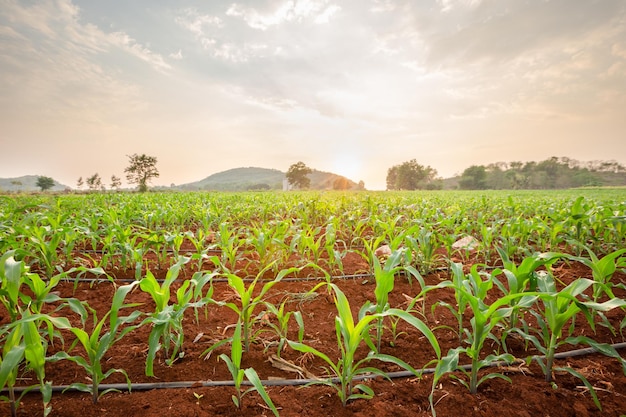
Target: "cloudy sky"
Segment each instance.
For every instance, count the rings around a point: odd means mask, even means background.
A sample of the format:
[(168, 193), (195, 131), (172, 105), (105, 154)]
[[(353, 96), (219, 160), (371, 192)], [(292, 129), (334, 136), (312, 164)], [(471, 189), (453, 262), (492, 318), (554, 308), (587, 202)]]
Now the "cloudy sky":
[(161, 176), (153, 183), (167, 185), (196, 181), (216, 172), (247, 165), (285, 170), (300, 160), (313, 168), (342, 174), (373, 189), (384, 189), (387, 168), (413, 158), (447, 178), (472, 165), (504, 161), (539, 161), (556, 155), (584, 161), (602, 159), (626, 163), (626, 0), (615, 0), (176, 0), (91, 1), (83, 0), (0, 0), (0, 177), (48, 175), (74, 188), (77, 178), (99, 173), (107, 185), (112, 174), (123, 178), (128, 155), (140, 152), (157, 157)]

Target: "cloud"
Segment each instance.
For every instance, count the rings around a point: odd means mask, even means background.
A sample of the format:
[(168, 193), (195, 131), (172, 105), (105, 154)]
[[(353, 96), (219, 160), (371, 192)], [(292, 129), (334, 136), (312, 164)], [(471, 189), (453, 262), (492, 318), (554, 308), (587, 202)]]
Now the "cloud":
[(207, 14), (200, 14), (197, 9), (187, 8), (182, 10), (180, 15), (175, 18), (175, 21), (181, 25), (200, 39), (205, 36), (205, 26), (216, 28), (222, 28), (224, 24), (222, 19), (216, 16), (212, 16)]
[(29, 111), (45, 120), (66, 117), (74, 118), (78, 123), (103, 123), (109, 116), (122, 111), (129, 113), (144, 106), (138, 95), (138, 87), (120, 72), (120, 66), (114, 69), (114, 58), (119, 64), (137, 59), (146, 63), (154, 70), (164, 72), (172, 68), (162, 56), (120, 31), (107, 33), (91, 23), (81, 21), (80, 9), (68, 0), (44, 1), (29, 5), (9, 0), (4, 2), (0, 15), (0, 29), (8, 37), (0, 45), (0, 68), (3, 72), (0, 87), (5, 105), (12, 102), (7, 113)]
[(264, 31), (273, 26), (276, 26), (286, 22), (300, 22), (306, 19), (312, 18), (315, 23), (328, 23), (331, 17), (341, 9), (338, 5), (330, 4), (328, 0), (288, 0), (277, 5), (275, 9), (268, 13), (259, 12), (256, 8), (243, 6), (239, 4), (235, 3), (226, 11), (226, 15), (242, 18), (251, 28), (258, 29)]
[[(528, 138), (574, 136), (579, 144), (599, 131), (614, 139), (624, 130), (623, 109), (626, 104), (626, 14), (623, 0), (584, 1), (442, 0), (419, 2), (408, 0), (233, 0), (162, 2), (138, 0), (129, 3), (56, 0), (28, 1), (0, 0), (0, 120), (5, 137), (23, 141), (51, 140), (47, 152), (58, 146), (70, 154), (78, 144), (92, 143), (113, 148), (128, 147), (130, 152), (162, 151), (163, 161), (185, 160), (180, 169), (194, 181), (193, 169), (204, 170), (207, 157), (214, 154), (210, 170), (233, 168), (241, 161), (251, 165), (270, 147), (263, 165), (286, 169), (291, 161), (308, 158), (307, 164), (327, 170), (332, 160), (368, 168), (361, 176), (370, 187), (377, 180), (383, 184), (387, 166), (414, 157), (446, 174), (454, 170), (445, 164), (463, 164), (477, 146), (524, 151)], [(183, 138), (192, 153), (171, 149), (172, 138)], [(357, 158), (328, 157), (329, 152), (350, 153)], [(451, 157), (449, 149), (458, 149), (461, 156)]]
[(170, 52), (169, 57), (175, 60), (179, 60), (183, 59), (182, 50), (180, 49), (175, 53), (171, 53)]
[(140, 44), (123, 32), (113, 32), (106, 37), (110, 40), (111, 44), (119, 47), (133, 56), (151, 65), (155, 69), (159, 71), (163, 71), (171, 69), (171, 65), (167, 64), (161, 55), (153, 52), (148, 48)]
[(437, 0), (441, 7), (441, 11), (445, 13), (461, 7), (465, 8), (478, 6), (483, 0)]

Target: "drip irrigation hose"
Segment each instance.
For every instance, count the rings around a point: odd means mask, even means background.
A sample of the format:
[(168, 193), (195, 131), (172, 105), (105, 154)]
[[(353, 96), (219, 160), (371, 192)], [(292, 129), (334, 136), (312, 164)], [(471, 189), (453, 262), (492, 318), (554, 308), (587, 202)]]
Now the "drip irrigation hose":
[[(184, 381), (149, 383), (130, 383), (131, 391), (142, 391), (156, 389), (194, 388), (234, 386), (234, 381), (230, 380), (218, 381), (207, 381)], [(264, 386), (301, 386), (319, 381), (320, 379), (327, 380), (335, 384), (341, 381), (336, 377), (326, 379), (322, 378), (318, 379), (273, 379), (261, 381)], [(562, 359), (596, 353), (599, 351), (594, 348), (590, 347), (563, 352), (555, 354), (555, 359)], [(99, 391), (110, 390), (129, 391), (129, 385), (125, 383), (116, 383), (112, 384), (99, 384)], [(409, 371), (387, 372), (386, 375), (391, 379), (407, 378), (417, 376)], [(51, 386), (53, 392), (79, 391), (69, 385)], [(352, 381), (361, 381), (379, 378), (378, 375), (367, 374), (354, 377)], [(510, 363), (503, 361), (496, 361), (488, 364), (484, 367), (494, 367), (506, 365), (510, 365)], [(626, 342), (609, 345), (616, 350), (626, 348)], [(431, 374), (435, 372), (435, 368), (426, 368), (420, 371), (423, 374)], [(32, 389), (32, 387), (15, 387), (14, 392), (19, 393), (27, 389)], [(536, 355), (531, 357), (531, 360), (544, 359), (546, 356)], [(471, 364), (458, 366), (465, 370), (471, 369)], [(242, 385), (253, 385), (248, 381), (243, 381)], [(1, 391), (5, 395), (9, 390), (4, 389)]]
[[(91, 254), (103, 254), (107, 252), (100, 249), (83, 249), (81, 250), (76, 250), (75, 253), (79, 255), (88, 253)], [(152, 251), (155, 253), (160, 253), (164, 252), (169, 253), (182, 253), (180, 252), (190, 253), (194, 250), (190, 249), (185, 249), (175, 250), (170, 248), (166, 248), (158, 251)], [(222, 253), (222, 249), (218, 248), (208, 248), (204, 250), (208, 253)], [(361, 251), (365, 249), (365, 246), (352, 246), (348, 249), (351, 251)], [(348, 248), (344, 246), (347, 251)], [(117, 255), (122, 255), (118, 253)], [(115, 253), (111, 255), (116, 255)]]
[[(328, 279), (323, 276), (318, 276), (314, 277), (286, 277), (281, 280), (281, 282), (289, 282), (324, 281)], [(330, 280), (343, 280), (365, 278), (371, 278), (376, 275), (369, 273), (344, 275), (329, 276)], [(75, 282), (84, 282), (95, 283), (110, 282), (110, 280), (103, 278), (68, 278), (68, 281)], [(114, 278), (114, 282), (135, 282), (136, 278)], [(215, 278), (210, 281), (215, 283), (228, 282), (228, 278)], [(252, 282), (256, 278), (243, 278), (243, 282)], [(163, 279), (157, 279), (157, 282), (161, 282), (166, 281)]]

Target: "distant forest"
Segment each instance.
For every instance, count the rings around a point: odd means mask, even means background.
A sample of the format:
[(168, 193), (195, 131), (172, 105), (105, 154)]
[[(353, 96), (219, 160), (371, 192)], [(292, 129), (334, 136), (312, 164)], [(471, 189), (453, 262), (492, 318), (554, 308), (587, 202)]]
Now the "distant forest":
[(582, 162), (565, 157), (552, 157), (540, 162), (499, 162), (486, 165), (475, 165), (468, 168), (459, 176), (452, 179), (444, 180), (445, 188), (472, 189), (559, 189), (593, 186), (626, 186), (626, 167), (615, 161), (596, 161)]

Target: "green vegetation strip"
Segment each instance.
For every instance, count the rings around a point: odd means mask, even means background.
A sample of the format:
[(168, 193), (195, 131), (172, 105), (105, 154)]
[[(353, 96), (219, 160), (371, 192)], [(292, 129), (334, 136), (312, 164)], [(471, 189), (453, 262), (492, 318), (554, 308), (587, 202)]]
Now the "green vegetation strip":
[[(210, 387), (234, 386), (236, 381), (230, 380), (224, 380), (222, 381), (184, 381), (149, 383), (133, 383), (129, 386), (127, 383), (109, 384), (100, 384), (99, 389), (103, 391), (119, 390), (122, 391), (142, 391), (156, 389), (166, 389), (187, 388)], [(261, 381), (264, 386), (300, 386), (310, 384), (316, 381), (315, 379), (273, 379)], [(555, 359), (563, 359), (597, 353), (600, 351), (595, 348), (591, 347), (562, 352), (555, 354)], [(413, 377), (416, 375), (412, 372), (406, 371), (399, 371), (397, 372), (390, 372), (386, 374), (389, 378), (394, 379)], [(78, 389), (70, 385), (52, 386), (52, 392), (64, 392)], [(488, 367), (509, 366), (510, 362), (500, 361), (489, 363)], [(375, 375), (360, 375), (355, 377), (354, 380), (361, 381), (375, 378)], [(613, 348), (617, 350), (626, 348), (626, 342), (609, 345)], [(421, 372), (424, 374), (431, 374), (435, 372), (437, 368), (424, 368)], [(25, 390), (32, 389), (32, 387), (15, 387), (15, 392), (21, 392)], [(545, 359), (545, 356), (536, 355), (531, 357), (532, 360)], [(335, 383), (339, 382), (339, 378), (329, 378), (330, 382)], [(472, 367), (469, 364), (458, 367), (468, 370)], [(247, 381), (243, 381), (241, 385), (253, 385)], [(4, 388), (1, 392), (4, 394), (8, 391)]]

